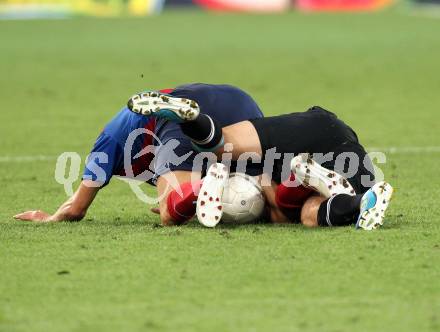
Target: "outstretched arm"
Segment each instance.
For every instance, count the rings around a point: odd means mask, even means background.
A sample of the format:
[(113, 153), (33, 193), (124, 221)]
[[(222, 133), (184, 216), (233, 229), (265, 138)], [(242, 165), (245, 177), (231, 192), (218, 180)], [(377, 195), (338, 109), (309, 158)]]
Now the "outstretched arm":
[(29, 211), (15, 215), (14, 218), (19, 220), (41, 222), (74, 221), (78, 221), (84, 218), (89, 207), (93, 201), (100, 188), (95, 182), (85, 180), (81, 182), (79, 187), (72, 197), (71, 197), (59, 207), (57, 211), (52, 215), (40, 210)]

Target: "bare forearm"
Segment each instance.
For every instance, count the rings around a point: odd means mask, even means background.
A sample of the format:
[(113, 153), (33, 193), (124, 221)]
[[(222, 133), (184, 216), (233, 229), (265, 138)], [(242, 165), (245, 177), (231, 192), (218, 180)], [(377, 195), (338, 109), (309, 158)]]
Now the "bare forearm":
[(87, 212), (87, 209), (78, 209), (78, 208), (74, 206), (72, 198), (59, 207), (60, 208), (51, 216), (50, 216), (48, 221), (79, 221), (83, 219)]
[(89, 207), (93, 201), (96, 195), (99, 190), (99, 186), (93, 186), (95, 185), (83, 181), (75, 194), (59, 207), (57, 211), (52, 215), (40, 210), (28, 211), (15, 215), (14, 218), (19, 220), (41, 222), (76, 221), (83, 219), (86, 214)]

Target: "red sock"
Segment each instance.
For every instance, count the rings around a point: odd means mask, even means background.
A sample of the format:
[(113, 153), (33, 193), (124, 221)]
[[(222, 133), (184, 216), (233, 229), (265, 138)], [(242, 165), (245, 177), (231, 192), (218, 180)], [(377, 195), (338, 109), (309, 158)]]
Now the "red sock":
[(275, 197), (277, 205), (282, 208), (288, 209), (292, 209), (301, 207), (307, 199), (314, 191), (301, 185), (297, 182), (295, 182), (295, 176), (292, 172), (288, 180), (282, 183), (277, 187)]
[(193, 183), (189, 182), (181, 184), (180, 187), (181, 192), (183, 195), (179, 194), (176, 190), (171, 191), (167, 198), (167, 205), (168, 211), (173, 220), (180, 223), (183, 223), (191, 219), (196, 212), (196, 202), (198, 194), (202, 184), (202, 180)]

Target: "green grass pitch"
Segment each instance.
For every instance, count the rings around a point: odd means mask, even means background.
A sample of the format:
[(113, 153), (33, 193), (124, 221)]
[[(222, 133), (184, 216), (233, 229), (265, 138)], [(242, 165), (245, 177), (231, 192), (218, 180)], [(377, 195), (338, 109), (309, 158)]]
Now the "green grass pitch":
[[(440, 330), (440, 183), (439, 179), (440, 145), (440, 20), (406, 15), (399, 11), (358, 15), (302, 15), (293, 13), (277, 16), (209, 15), (189, 10), (146, 19), (80, 19), (64, 21), (0, 21), (0, 331), (433, 331)], [(149, 212), (149, 207), (138, 201), (125, 183), (115, 180), (100, 195), (83, 222), (40, 225), (14, 221), (11, 216), (24, 210), (38, 208), (52, 212), (66, 198), (62, 186), (54, 181), (55, 159), (34, 160), (35, 155), (56, 156), (65, 151), (76, 151), (85, 157), (100, 130), (133, 93), (146, 89), (166, 88), (193, 81), (236, 84), (254, 96), (267, 115), (304, 110), (314, 104), (326, 106), (355, 128), (366, 147), (397, 147), (382, 168), (396, 191), (384, 228), (372, 233), (346, 228), (309, 230), (297, 225), (288, 226), (254, 225), (232, 228), (205, 229), (195, 223), (179, 228), (158, 228), (158, 218)], [(416, 147), (436, 147), (429, 152)]]

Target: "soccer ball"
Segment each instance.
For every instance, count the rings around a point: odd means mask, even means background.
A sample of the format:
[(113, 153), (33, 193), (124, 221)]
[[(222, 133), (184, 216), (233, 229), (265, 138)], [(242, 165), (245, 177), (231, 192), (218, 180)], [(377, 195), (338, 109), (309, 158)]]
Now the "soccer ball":
[(228, 181), (224, 189), (222, 197), (223, 209), (223, 215), (221, 221), (225, 223), (246, 223), (257, 220), (262, 215), (265, 203), (265, 200), (262, 194), (262, 190), (256, 179), (243, 173), (231, 173)]

